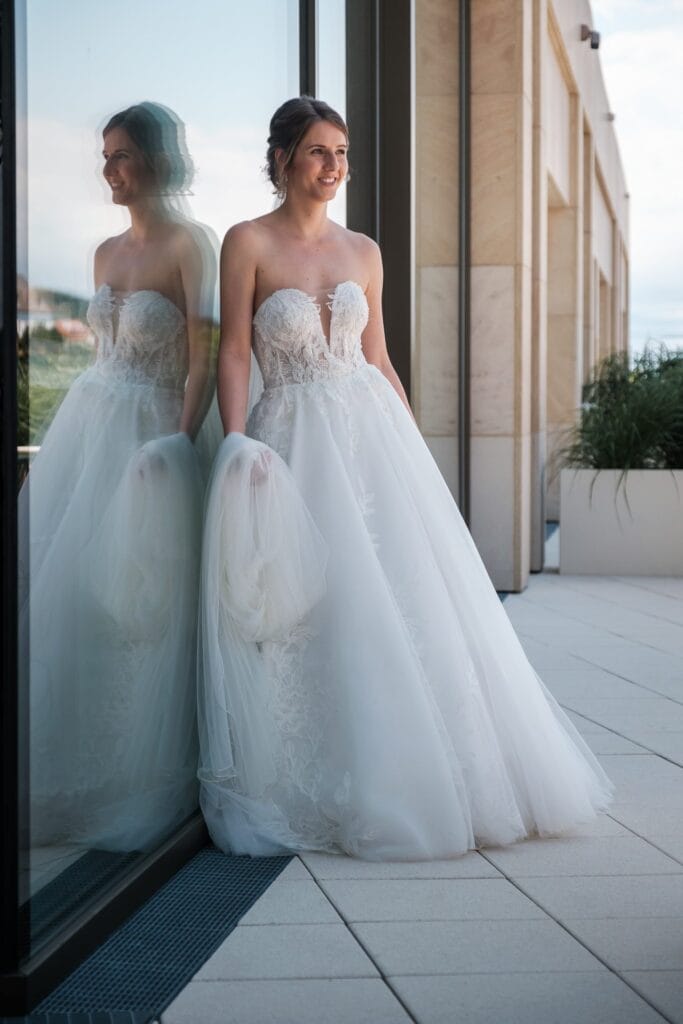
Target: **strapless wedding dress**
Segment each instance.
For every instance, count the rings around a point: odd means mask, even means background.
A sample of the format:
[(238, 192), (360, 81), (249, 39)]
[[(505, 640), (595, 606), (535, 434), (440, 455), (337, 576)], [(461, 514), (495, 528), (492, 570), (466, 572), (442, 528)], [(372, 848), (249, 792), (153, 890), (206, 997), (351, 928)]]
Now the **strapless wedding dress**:
[[(203, 636), (204, 673), (200, 687), (201, 805), (214, 841), (226, 851), (259, 855), (305, 850), (345, 853), (372, 860), (449, 858), (479, 846), (506, 844), (532, 834), (557, 834), (589, 820), (609, 803), (613, 787), (600, 765), (530, 665), (451, 494), (414, 422), (383, 374), (365, 360), (360, 342), (369, 314), (362, 287), (347, 280), (331, 293), (329, 338), (324, 335), (317, 302), (297, 288), (278, 289), (255, 313), (253, 344), (266, 388), (248, 420), (247, 432), (283, 459), (326, 550), (326, 561), (311, 550), (324, 572), (325, 592), (286, 636), (242, 638), (243, 646), (227, 648), (219, 614), (215, 633)], [(207, 569), (221, 558), (214, 502), (205, 522), (205, 541), (218, 547), (203, 554)], [(240, 508), (226, 512), (227, 530), (231, 517), (239, 524)], [(292, 545), (291, 559), (301, 559), (300, 545)], [(231, 615), (227, 598), (220, 614)], [(231, 580), (222, 582), (228, 598)], [(258, 476), (250, 487), (258, 495)]]
[(95, 293), (87, 315), (97, 339), (97, 359), (71, 386), (46, 433), (20, 495), (22, 601), (20, 623), (30, 700), (30, 779), (31, 841), (35, 845), (67, 841), (116, 850), (142, 849), (153, 845), (196, 806), (195, 642), (202, 485), (194, 447), (187, 436), (178, 432), (189, 358), (184, 314), (167, 298), (156, 291), (138, 291), (121, 298), (104, 285)]

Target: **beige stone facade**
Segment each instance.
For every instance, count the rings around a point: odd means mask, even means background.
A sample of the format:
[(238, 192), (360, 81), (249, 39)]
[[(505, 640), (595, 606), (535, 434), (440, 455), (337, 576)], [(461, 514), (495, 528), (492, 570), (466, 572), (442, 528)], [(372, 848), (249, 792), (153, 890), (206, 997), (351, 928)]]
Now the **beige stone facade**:
[[(600, 66), (600, 52), (581, 39), (581, 24), (593, 25), (588, 0), (471, 0), (471, 116), (471, 531), (497, 588), (521, 591), (531, 572), (543, 568), (545, 521), (559, 519), (559, 482), (549, 479), (553, 452), (580, 404), (581, 386), (599, 357), (628, 347), (628, 195)], [(458, 444), (457, 207), (458, 29), (456, 0), (415, 0), (415, 41), (416, 176), (415, 251), (416, 324), (413, 351), (412, 397), (421, 429), (456, 497)]]

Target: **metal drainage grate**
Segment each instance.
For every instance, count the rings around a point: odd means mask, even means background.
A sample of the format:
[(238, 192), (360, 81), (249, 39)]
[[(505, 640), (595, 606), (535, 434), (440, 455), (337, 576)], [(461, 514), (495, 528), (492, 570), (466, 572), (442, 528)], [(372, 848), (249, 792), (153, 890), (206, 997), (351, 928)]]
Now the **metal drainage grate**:
[(212, 846), (201, 851), (116, 931), (27, 1017), (12, 1019), (32, 1024), (145, 1024), (156, 1019), (213, 953), (242, 917), (291, 860), (290, 856), (272, 857), (227, 856)]

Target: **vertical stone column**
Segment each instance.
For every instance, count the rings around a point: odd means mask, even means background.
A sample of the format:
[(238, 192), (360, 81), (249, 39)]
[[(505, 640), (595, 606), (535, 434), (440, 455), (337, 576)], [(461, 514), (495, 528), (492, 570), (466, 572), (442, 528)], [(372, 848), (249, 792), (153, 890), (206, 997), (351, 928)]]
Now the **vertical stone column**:
[(628, 353), (629, 347), (629, 266), (627, 252), (622, 238), (620, 256), (622, 263), (622, 277), (620, 301), (621, 345), (620, 351)]
[(546, 442), (547, 390), (547, 264), (548, 196), (546, 112), (545, 86), (547, 45), (547, 0), (534, 0), (533, 7), (533, 173), (532, 196), (532, 282), (531, 340), (530, 477), (530, 567), (532, 571), (541, 571), (544, 563), (545, 540)]
[(621, 276), (622, 262), (620, 256), (621, 243), (618, 226), (614, 216), (612, 222), (612, 285), (610, 297), (611, 301), (610, 316), (611, 325), (610, 338), (610, 352), (615, 354), (621, 351), (621, 325), (620, 310), (622, 283)]
[(455, 0), (415, 0), (416, 91), (416, 335), (413, 355), (411, 397), (417, 420), (427, 443), (452, 491), (457, 499), (458, 461), (458, 347), (457, 320), (458, 270), (458, 12)]
[(596, 278), (593, 257), (593, 252), (595, 241), (593, 219), (593, 182), (595, 155), (593, 135), (585, 129), (584, 134), (584, 163), (583, 180), (584, 212), (583, 290), (583, 312), (584, 316), (583, 335), (583, 379), (586, 383), (597, 358), (595, 339), (596, 325), (595, 311), (596, 307), (595, 290)]
[(579, 97), (575, 92), (571, 97), (569, 161), (570, 165), (570, 191), (568, 204), (550, 208), (548, 229), (548, 406), (547, 413), (549, 460), (552, 471), (548, 481), (547, 498), (547, 515), (549, 519), (560, 519), (559, 480), (557, 452), (567, 441), (567, 429), (575, 423), (577, 411), (580, 404), (583, 379), (583, 209), (583, 116)]
[(532, 154), (533, 146), (532, 83), (533, 74), (532, 31), (533, 0), (472, 0), (472, 383), (472, 437), (471, 441), (472, 533), (497, 589), (523, 590), (528, 578), (530, 530), (530, 455), (532, 259)]

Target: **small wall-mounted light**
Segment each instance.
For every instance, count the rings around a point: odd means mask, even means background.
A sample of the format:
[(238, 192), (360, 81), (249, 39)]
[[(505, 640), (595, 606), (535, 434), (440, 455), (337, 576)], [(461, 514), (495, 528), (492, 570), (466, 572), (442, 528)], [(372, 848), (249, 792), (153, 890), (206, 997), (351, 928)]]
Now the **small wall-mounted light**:
[(588, 25), (582, 23), (580, 30), (580, 37), (581, 41), (590, 40), (591, 49), (598, 50), (600, 43), (600, 33), (591, 29)]

